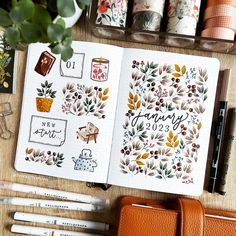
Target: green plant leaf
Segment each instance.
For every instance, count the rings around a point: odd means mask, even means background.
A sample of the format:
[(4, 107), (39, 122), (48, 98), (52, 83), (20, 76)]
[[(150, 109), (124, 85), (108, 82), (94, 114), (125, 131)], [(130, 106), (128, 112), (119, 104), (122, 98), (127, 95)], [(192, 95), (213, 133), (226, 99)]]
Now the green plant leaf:
[(64, 39), (62, 43), (64, 45), (62, 46), (69, 47), (70, 47), (72, 43), (72, 39), (71, 38), (68, 38)]
[(57, 44), (57, 45), (51, 48), (52, 53), (57, 54), (61, 54), (62, 50), (63, 50), (63, 46), (61, 44)]
[(39, 26), (35, 24), (31, 23), (25, 23), (21, 25), (21, 33), (24, 40), (28, 43), (34, 43), (40, 41), (41, 37), (41, 31)]
[(70, 37), (71, 39), (72, 35), (72, 29), (70, 28), (66, 28), (64, 32), (64, 37)]
[(47, 29), (48, 25), (52, 23), (52, 21), (51, 17), (49, 13), (45, 8), (38, 4), (36, 4), (35, 7), (35, 13), (33, 17), (32, 18), (31, 22), (38, 25), (43, 31), (47, 32)]
[(62, 26), (57, 24), (50, 24), (47, 29), (48, 38), (53, 42), (57, 41), (61, 41), (63, 37), (64, 30)]
[(9, 46), (16, 46), (20, 39), (20, 33), (18, 29), (14, 27), (11, 27), (7, 28), (7, 29), (5, 33), (5, 37), (6, 41), (11, 45)]
[(10, 17), (8, 12), (5, 10), (1, 8), (0, 9), (0, 26), (4, 26), (3, 27), (12, 25), (13, 22), (12, 21)]
[(63, 61), (67, 61), (69, 59), (73, 56), (73, 49), (71, 47), (67, 48), (69, 47), (65, 48), (64, 48), (61, 53), (61, 57)]
[(59, 18), (56, 22), (56, 24), (61, 25), (65, 30), (65, 21), (61, 18)]
[(57, 8), (60, 16), (64, 17), (68, 17), (72, 16), (75, 12), (75, 8), (74, 1), (72, 0), (67, 0), (65, 5), (65, 0), (57, 0)]
[(35, 4), (31, 1), (33, 0), (21, 0), (16, 4), (15, 8), (14, 6), (10, 12), (10, 16), (13, 22), (17, 24), (19, 24), (26, 20), (27, 20), (34, 16), (35, 10)]

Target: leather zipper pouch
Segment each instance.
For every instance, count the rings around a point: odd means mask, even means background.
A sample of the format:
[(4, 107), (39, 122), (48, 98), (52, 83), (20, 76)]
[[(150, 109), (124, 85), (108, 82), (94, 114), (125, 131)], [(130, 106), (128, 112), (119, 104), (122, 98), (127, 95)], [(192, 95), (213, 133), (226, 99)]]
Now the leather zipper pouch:
[(172, 200), (168, 202), (151, 200), (133, 197), (123, 197), (121, 200), (118, 236), (178, 236), (176, 235), (185, 236), (236, 236), (236, 212), (208, 209), (204, 209), (200, 201), (194, 199), (184, 198), (178, 198), (174, 201)]

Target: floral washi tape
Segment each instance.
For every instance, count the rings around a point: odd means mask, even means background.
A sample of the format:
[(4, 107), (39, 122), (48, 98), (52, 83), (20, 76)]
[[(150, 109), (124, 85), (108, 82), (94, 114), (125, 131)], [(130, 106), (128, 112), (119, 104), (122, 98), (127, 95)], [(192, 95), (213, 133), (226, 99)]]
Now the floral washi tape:
[(126, 23), (127, 14), (128, 4), (128, 0), (99, 0), (98, 3), (97, 13), (96, 24), (112, 26), (121, 27), (125, 27)]
[(155, 1), (157, 0), (149, 0), (145, 1), (141, 0), (134, 0), (133, 13), (133, 14), (138, 12), (147, 11), (152, 11), (158, 13), (163, 17), (163, 12), (165, 1), (166, 0)]
[(200, 8), (201, 0), (170, 0), (168, 8), (168, 17), (175, 17), (182, 18), (186, 16), (189, 16), (194, 17), (198, 22)]
[[(134, 29), (138, 31), (153, 31), (157, 32), (160, 31), (160, 28), (163, 15), (164, 6), (165, 4), (165, 0), (155, 1), (157, 0), (134, 0), (133, 11), (133, 18), (132, 29)], [(146, 32), (134, 32), (131, 37), (135, 40), (138, 41), (145, 41), (152, 42), (157, 40), (158, 39), (158, 35)]]
[(196, 28), (199, 16), (200, 7), (201, 1), (199, 0), (170, 0), (168, 8), (168, 17), (167, 32), (172, 33), (190, 35), (194, 36), (196, 33)]

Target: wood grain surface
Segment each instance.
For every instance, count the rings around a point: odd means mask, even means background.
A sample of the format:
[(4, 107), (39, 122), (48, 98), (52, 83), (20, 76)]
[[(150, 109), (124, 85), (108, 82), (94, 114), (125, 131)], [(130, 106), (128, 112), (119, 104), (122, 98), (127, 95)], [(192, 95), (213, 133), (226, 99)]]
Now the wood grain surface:
[[(20, 118), (22, 97), (24, 82), (24, 77), (26, 61), (26, 51), (19, 53), (17, 69), (17, 89), (15, 95), (0, 94), (0, 103), (5, 102), (10, 102), (12, 106), (13, 115), (6, 117), (8, 127), (14, 132), (14, 136), (9, 140), (0, 139), (0, 180), (2, 180), (53, 188), (63, 190), (109, 197), (112, 203), (112, 208), (109, 212), (103, 213), (88, 213), (72, 211), (44, 209), (15, 206), (8, 206), (4, 205), (0, 206), (0, 236), (8, 236), (12, 235), (9, 231), (9, 227), (14, 221), (10, 218), (10, 213), (16, 211), (22, 211), (34, 213), (41, 213), (51, 215), (106, 222), (111, 224), (111, 229), (106, 235), (116, 235), (117, 215), (116, 200), (123, 195), (131, 195), (155, 199), (170, 199), (176, 197), (176, 195), (133, 189), (112, 186), (109, 190), (105, 191), (99, 188), (88, 188), (84, 182), (68, 180), (44, 176), (23, 173), (17, 172), (14, 168), (14, 163), (17, 139)], [(215, 57), (219, 59), (221, 64), (221, 69), (232, 68), (236, 67), (236, 56), (217, 53), (213, 53), (194, 50), (182, 49), (167, 47), (118, 41), (102, 39), (94, 37), (88, 30), (83, 17), (73, 31), (73, 36), (74, 40), (80, 40), (111, 44), (126, 47), (142, 48), (154, 50), (173, 52), (192, 55), (200, 55), (204, 56)], [(221, 196), (217, 193), (211, 194), (206, 191), (199, 197), (205, 207), (232, 210), (236, 211), (236, 147), (234, 147), (232, 164), (229, 170), (228, 190), (226, 196)], [(230, 90), (228, 95), (229, 101), (229, 107), (236, 107), (236, 74), (235, 77), (230, 83)], [(0, 196), (13, 196), (39, 198), (36, 196), (30, 196), (26, 194), (18, 193), (4, 190), (0, 190)], [(207, 165), (205, 186), (207, 186), (209, 171), (210, 156)], [(76, 230), (70, 227), (56, 227), (61, 229)], [(38, 223), (37, 226), (44, 226)], [(30, 125), (25, 123), (25, 126)]]

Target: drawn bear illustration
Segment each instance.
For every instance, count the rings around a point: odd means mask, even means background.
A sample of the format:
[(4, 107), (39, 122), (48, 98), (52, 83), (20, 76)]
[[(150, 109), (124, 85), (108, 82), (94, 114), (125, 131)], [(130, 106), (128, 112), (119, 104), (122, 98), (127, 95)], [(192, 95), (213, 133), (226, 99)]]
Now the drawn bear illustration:
[(81, 152), (81, 153), (77, 159), (74, 157), (72, 157), (73, 162), (75, 163), (74, 168), (74, 170), (86, 171), (90, 172), (94, 172), (95, 167), (97, 167), (97, 161), (92, 158), (92, 153), (90, 149), (83, 149)]

